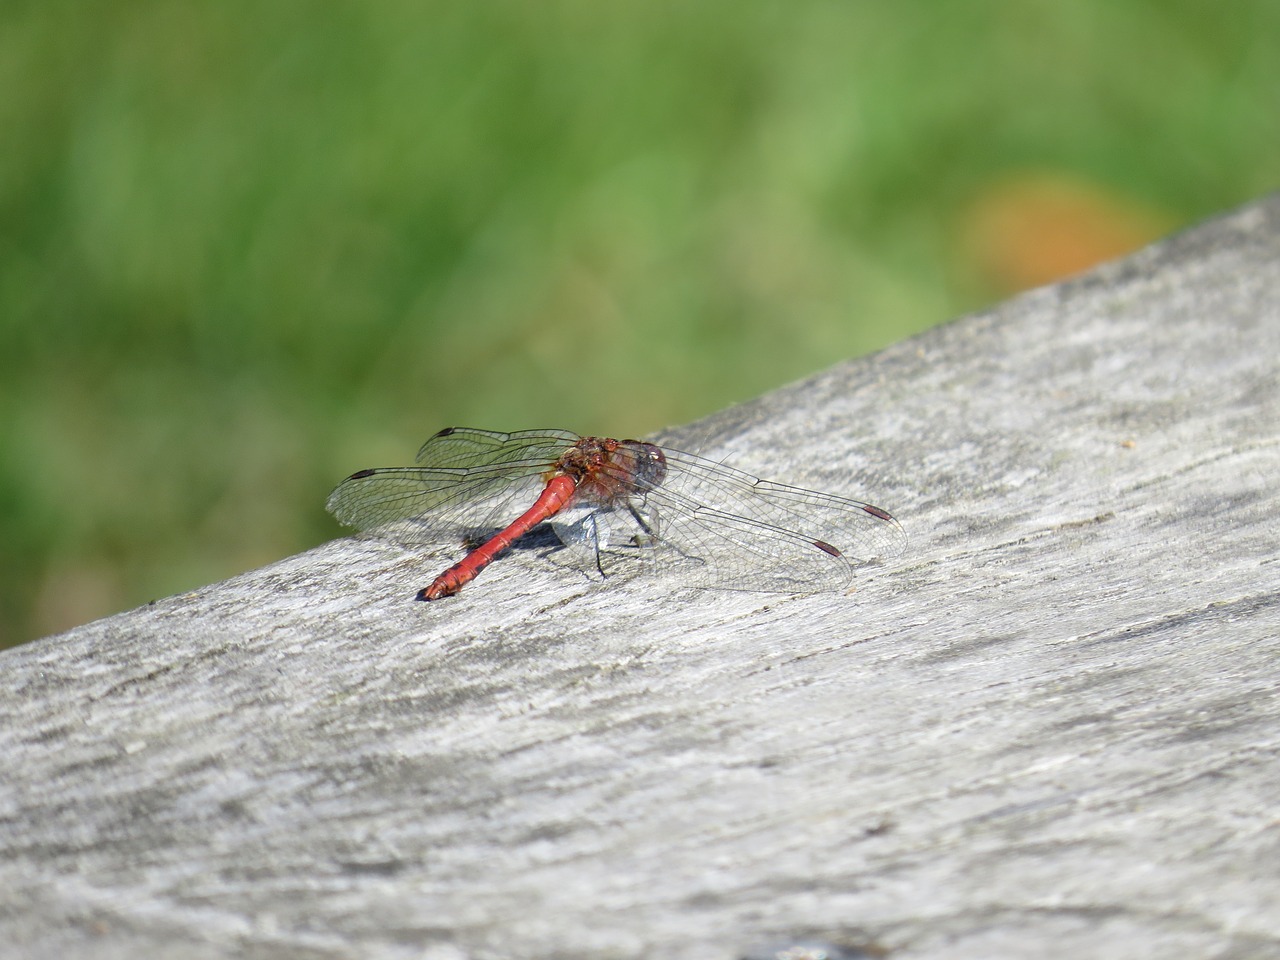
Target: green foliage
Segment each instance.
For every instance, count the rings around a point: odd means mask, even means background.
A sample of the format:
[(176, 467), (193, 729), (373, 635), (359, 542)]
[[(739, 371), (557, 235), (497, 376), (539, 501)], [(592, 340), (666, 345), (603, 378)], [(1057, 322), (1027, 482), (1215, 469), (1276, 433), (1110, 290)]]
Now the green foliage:
[(442, 426), (553, 427), (628, 436), (693, 418), (935, 323), (1000, 295), (965, 252), (965, 217), (990, 183), (1021, 170), (1065, 171), (1186, 223), (1274, 188), (1280, 161), (1280, 6), (1261, 0), (1217, 6), (1195, 2), (934, 4), (559, 2), (308, 4), (133, 2), (74, 4), (56, 1), (0, 5), (0, 582), (0, 642), (14, 642), (270, 561), (340, 533), (321, 509), (330, 486), (357, 467), (410, 461), (419, 442)]

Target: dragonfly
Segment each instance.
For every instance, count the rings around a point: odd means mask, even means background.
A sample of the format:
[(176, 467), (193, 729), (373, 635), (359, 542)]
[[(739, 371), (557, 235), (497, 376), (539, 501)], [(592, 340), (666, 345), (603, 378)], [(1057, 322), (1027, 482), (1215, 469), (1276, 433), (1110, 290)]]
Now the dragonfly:
[(900, 555), (907, 539), (899, 522), (883, 509), (867, 503), (764, 480), (711, 460), (645, 441), (586, 436), (556, 429), (507, 433), (451, 426), (432, 436), (419, 450), (414, 466), (365, 469), (352, 474), (333, 490), (325, 506), (341, 523), (402, 544), (454, 541), (469, 547), (467, 553), (415, 596), (428, 602), (455, 595), (518, 540), (545, 522), (556, 534), (558, 560), (600, 577), (646, 569), (670, 571), (688, 585), (798, 594), (841, 591), (850, 585), (856, 565)]

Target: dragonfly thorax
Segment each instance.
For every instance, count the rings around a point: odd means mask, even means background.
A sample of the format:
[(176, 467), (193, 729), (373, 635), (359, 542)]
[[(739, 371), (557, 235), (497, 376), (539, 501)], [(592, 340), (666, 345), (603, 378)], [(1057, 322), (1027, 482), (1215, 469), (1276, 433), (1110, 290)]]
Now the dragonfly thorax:
[(558, 458), (553, 475), (566, 475), (573, 479), (577, 489), (577, 498), (599, 504), (616, 504), (662, 484), (667, 472), (665, 455), (657, 445), (632, 440), (620, 441), (609, 438), (585, 437)]

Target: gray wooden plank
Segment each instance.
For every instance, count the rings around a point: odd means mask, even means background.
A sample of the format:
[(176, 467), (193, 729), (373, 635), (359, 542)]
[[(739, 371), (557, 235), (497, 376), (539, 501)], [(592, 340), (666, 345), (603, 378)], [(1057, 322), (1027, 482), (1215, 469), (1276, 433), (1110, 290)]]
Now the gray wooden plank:
[(912, 540), (902, 559), (861, 571), (848, 595), (800, 597), (687, 589), (665, 576), (598, 585), (518, 549), (455, 598), (429, 605), (410, 599), (456, 552), (446, 545), (414, 552), (376, 541), (342, 538), (295, 558), (6, 652), (0, 707), (0, 939), (10, 957), (739, 958), (799, 936), (903, 958), (1280, 956), (1280, 740), (1277, 486), (1280, 479), (1280, 199), (1272, 197), (1070, 283), (1042, 289), (669, 435), (753, 473), (877, 502), (900, 516)]

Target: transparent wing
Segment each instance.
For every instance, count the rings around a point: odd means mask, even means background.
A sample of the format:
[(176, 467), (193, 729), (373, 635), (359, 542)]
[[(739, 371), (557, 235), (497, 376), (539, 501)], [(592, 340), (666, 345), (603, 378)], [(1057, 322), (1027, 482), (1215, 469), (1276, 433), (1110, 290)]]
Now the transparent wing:
[(662, 484), (655, 488), (683, 504), (695, 504), (724, 513), (733, 514), (767, 526), (787, 529), (808, 535), (833, 545), (852, 560), (896, 557), (906, 548), (906, 536), (899, 523), (885, 511), (868, 503), (761, 479), (718, 463), (683, 452), (666, 449), (668, 472)]
[(900, 525), (884, 510), (862, 502), (764, 480), (690, 454), (666, 449), (667, 473), (662, 483), (643, 490), (644, 508), (658, 519), (658, 537), (664, 549), (695, 583), (741, 588), (799, 593), (843, 589), (852, 577), (854, 564), (897, 556), (905, 549), (906, 537)]
[(906, 537), (899, 523), (880, 508), (853, 500), (767, 481), (695, 456), (664, 448), (667, 470), (661, 482), (651, 483), (632, 477), (631, 494), (604, 505), (577, 504), (552, 521), (572, 565), (610, 575), (650, 566), (670, 572), (688, 584), (793, 593), (836, 591), (848, 586), (857, 563), (896, 556), (905, 548)]
[(482, 466), (498, 466), (504, 464), (515, 464), (542, 458), (548, 463), (555, 461), (566, 450), (580, 441), (582, 437), (571, 432), (555, 430), (537, 430), (506, 433), (470, 428), (451, 427), (440, 431), (425, 442), (419, 450), (414, 462), (421, 467), (470, 469)]
[(405, 543), (444, 539), (475, 539), (512, 521), (530, 508), (545, 485), (545, 476), (564, 451), (579, 440), (575, 434), (558, 431), (530, 431), (509, 434), (462, 428), (450, 428), (429, 439), (419, 451), (416, 467), (381, 468), (361, 471), (344, 480), (331, 494), (325, 506), (342, 523)]

